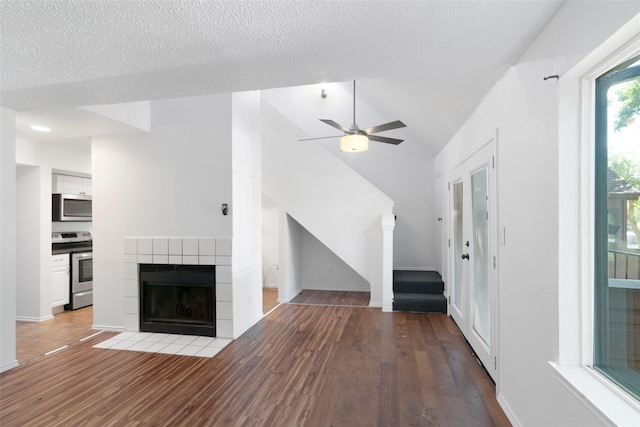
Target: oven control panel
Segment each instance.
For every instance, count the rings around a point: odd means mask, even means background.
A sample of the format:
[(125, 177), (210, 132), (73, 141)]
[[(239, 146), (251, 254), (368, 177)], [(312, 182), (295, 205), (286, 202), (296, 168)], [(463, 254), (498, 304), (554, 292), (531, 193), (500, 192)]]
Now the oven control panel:
[(59, 243), (80, 242), (84, 242), (91, 241), (92, 239), (91, 233), (87, 231), (81, 232), (52, 232), (51, 237), (52, 243)]

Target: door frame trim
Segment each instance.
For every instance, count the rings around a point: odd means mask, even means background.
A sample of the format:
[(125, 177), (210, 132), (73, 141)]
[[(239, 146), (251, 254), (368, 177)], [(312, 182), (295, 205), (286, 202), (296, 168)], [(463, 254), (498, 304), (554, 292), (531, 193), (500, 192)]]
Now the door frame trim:
[[(482, 143), (476, 145), (474, 149), (448, 170), (447, 175), (447, 185), (449, 189), (446, 202), (448, 218), (450, 223), (453, 213), (453, 183), (458, 181), (460, 177), (453, 177), (453, 171), (465, 163), (475, 155), (488, 147), (491, 158), (488, 165), (489, 175), (489, 190), (490, 194), (489, 207), (490, 217), (489, 226), (489, 235), (491, 252), (490, 261), (490, 269), (491, 291), (494, 296), (491, 302), (491, 315), (492, 319), (491, 332), (491, 355), (494, 360), (494, 367), (485, 367), (486, 371), (491, 373), (492, 378), (496, 384), (496, 389), (498, 393), (500, 356), (500, 318), (499, 314), (500, 300), (499, 271), (499, 248), (504, 242), (500, 240), (499, 201), (499, 170), (498, 165), (499, 131), (497, 127), (490, 135), (482, 139)], [(450, 239), (451, 247), (444, 246), (446, 250), (443, 258), (447, 267), (449, 280), (453, 287), (453, 261), (452, 257), (453, 245), (452, 224), (449, 224), (446, 229), (447, 233), (446, 239)], [(453, 301), (448, 301), (450, 315)], [(461, 331), (466, 328), (457, 325)], [(473, 167), (471, 170), (475, 171), (479, 168)], [(465, 299), (470, 300), (468, 294)]]

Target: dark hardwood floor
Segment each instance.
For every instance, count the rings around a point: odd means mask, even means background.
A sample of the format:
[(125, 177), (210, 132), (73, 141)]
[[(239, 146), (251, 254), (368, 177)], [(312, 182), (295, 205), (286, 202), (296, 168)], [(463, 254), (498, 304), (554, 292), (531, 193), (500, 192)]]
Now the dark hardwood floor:
[(342, 291), (305, 290), (305, 289), (290, 302), (292, 304), (325, 305), (337, 305), (342, 306), (365, 307), (369, 306), (370, 296), (370, 292)]
[[(98, 332), (92, 329), (93, 319), (93, 305), (76, 310), (54, 314), (54, 318), (43, 322), (32, 322), (16, 321), (16, 358), (20, 364), (28, 363), (42, 356), (49, 352), (70, 344)], [(263, 288), (263, 313), (267, 313), (278, 305), (278, 288)]]
[(269, 315), (213, 358), (203, 358), (91, 348), (97, 343), (114, 335), (106, 332), (0, 375), (0, 426), (123, 426), (427, 426), (507, 426), (509, 422), (496, 401), (494, 387), (471, 353), (452, 320), (443, 314), (385, 313), (373, 308), (281, 304)]

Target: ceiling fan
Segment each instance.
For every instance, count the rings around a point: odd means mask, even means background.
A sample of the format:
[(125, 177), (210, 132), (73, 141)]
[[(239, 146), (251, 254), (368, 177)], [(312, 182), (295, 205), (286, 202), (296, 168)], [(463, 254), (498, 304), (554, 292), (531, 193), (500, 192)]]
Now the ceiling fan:
[[(361, 130), (356, 123), (356, 82), (354, 79), (353, 84), (353, 123), (349, 129), (332, 120), (326, 119), (319, 120), (345, 133), (341, 138), (340, 147), (341, 151), (354, 152), (360, 152), (368, 150), (368, 140), (397, 145), (404, 141), (402, 139), (398, 139), (374, 135), (376, 133), (404, 127), (407, 127), (403, 122), (398, 120), (366, 129)], [(305, 141), (321, 139), (334, 138), (339, 136), (327, 136), (322, 137), (302, 139), (298, 141)]]

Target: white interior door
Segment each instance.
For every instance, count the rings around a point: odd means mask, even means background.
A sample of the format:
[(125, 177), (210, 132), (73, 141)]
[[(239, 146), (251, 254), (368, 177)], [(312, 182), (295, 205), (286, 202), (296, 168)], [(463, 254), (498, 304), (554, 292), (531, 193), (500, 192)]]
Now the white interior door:
[(449, 256), (451, 268), (451, 289), (449, 313), (456, 322), (490, 375), (495, 379), (496, 365), (496, 331), (497, 277), (495, 267), (497, 224), (496, 220), (494, 142), (492, 140), (450, 172), (450, 241)]

